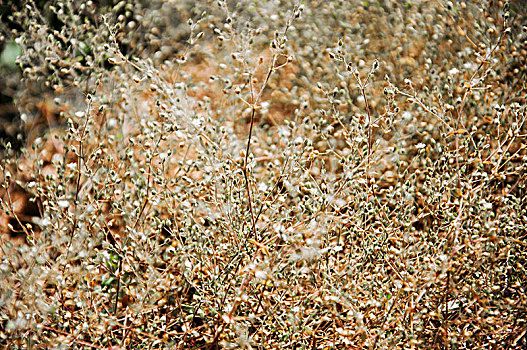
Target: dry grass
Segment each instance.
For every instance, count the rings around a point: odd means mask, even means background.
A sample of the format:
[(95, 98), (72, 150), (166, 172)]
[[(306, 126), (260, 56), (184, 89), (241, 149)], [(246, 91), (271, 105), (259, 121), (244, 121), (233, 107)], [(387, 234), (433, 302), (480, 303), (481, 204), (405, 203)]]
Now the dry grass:
[(30, 1), (4, 12), (3, 37), (15, 39), (22, 51), (17, 99), (29, 136), (21, 150), (5, 144), (1, 160), (2, 230), (0, 261), (0, 345), (12, 348), (189, 349), (210, 348), (521, 348), (526, 346), (526, 176), (525, 13), (522, 0), (496, 3), (433, 1), (325, 1), (295, 2), (123, 1), (118, 4), (50, 1), (40, 5)]

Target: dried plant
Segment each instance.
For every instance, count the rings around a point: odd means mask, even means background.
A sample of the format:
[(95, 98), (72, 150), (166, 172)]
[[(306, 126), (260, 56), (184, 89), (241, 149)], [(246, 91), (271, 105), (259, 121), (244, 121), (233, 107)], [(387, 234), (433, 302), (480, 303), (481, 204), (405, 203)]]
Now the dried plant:
[(2, 38), (22, 50), (17, 62), (21, 79), (14, 96), (26, 129), (22, 148), (5, 141), (1, 159), (0, 344), (10, 348), (190, 349), (209, 348), (522, 348), (527, 346), (526, 253), (527, 242), (525, 52), (527, 14), (521, 1), (482, 3), (478, 1), (291, 1), (30, 1), (0, 7)]

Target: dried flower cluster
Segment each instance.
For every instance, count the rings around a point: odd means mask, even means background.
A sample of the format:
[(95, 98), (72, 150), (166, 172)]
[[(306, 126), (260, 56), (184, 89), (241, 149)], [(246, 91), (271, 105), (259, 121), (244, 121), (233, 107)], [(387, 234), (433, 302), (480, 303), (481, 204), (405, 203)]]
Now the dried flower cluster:
[(527, 346), (527, 237), (526, 144), (527, 12), (523, 1), (305, 1), (111, 1), (27, 1), (0, 7), (1, 41), (21, 49), (17, 62), (20, 80), (12, 91), (24, 125), (19, 148), (4, 140), (0, 160), (0, 346), (10, 348), (251, 349), (429, 348), (522, 348)]

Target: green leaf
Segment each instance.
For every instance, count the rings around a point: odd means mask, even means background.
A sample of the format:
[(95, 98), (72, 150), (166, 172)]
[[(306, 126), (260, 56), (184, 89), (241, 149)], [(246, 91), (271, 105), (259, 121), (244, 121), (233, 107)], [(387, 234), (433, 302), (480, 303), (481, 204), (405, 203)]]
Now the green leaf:
[(0, 55), (0, 66), (4, 66), (8, 68), (16, 68), (16, 61), (17, 57), (21, 55), (22, 52), (19, 46), (15, 43), (8, 43), (4, 48), (4, 49)]

